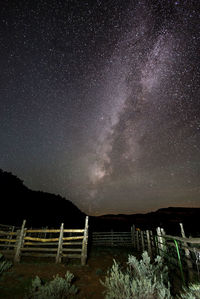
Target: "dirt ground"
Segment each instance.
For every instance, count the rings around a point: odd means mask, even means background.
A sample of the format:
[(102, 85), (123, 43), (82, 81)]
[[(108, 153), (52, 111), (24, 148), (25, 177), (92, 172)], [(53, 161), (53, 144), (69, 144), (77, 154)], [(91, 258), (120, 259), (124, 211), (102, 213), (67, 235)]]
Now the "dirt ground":
[(31, 281), (37, 274), (44, 282), (52, 279), (54, 275), (58, 274), (63, 277), (64, 277), (67, 270), (74, 274), (74, 283), (78, 288), (78, 292), (75, 298), (88, 299), (100, 299), (104, 298), (103, 291), (104, 293), (104, 288), (100, 282), (100, 278), (103, 282), (107, 272), (113, 264), (113, 258), (121, 264), (124, 264), (128, 261), (128, 254), (137, 255), (132, 248), (123, 248), (95, 247), (90, 250), (89, 251), (87, 263), (84, 267), (80, 265), (80, 260), (63, 260), (61, 264), (56, 264), (51, 260), (44, 259), (42, 260), (38, 258), (32, 259), (28, 258), (28, 259), (23, 258), (20, 263), (13, 266), (0, 277), (0, 298), (5, 299), (23, 299), (24, 296), (31, 284)]

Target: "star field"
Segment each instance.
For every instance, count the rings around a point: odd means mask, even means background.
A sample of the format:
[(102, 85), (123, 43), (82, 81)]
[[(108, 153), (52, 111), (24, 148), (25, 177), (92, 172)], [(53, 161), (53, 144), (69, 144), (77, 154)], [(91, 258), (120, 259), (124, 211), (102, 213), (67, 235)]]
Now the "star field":
[(25, 184), (30, 188), (60, 194), (73, 202), (84, 211), (94, 215), (110, 213), (134, 213), (151, 211), (162, 207), (179, 206), (200, 207), (200, 30), (200, 6), (198, 1), (156, 1), (152, 0), (126, 1), (117, 0), (107, 1), (8, 1), (3, 2), (0, 14), (1, 67), (0, 112), (1, 126), (0, 168), (13, 173), (23, 179)]

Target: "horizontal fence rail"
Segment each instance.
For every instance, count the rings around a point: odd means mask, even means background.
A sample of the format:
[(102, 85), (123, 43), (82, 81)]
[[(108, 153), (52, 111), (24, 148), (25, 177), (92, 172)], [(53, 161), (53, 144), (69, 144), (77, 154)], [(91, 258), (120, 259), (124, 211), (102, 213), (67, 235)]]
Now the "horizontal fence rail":
[(134, 245), (132, 243), (131, 232), (117, 232), (111, 231), (109, 232), (93, 232), (92, 235), (92, 243), (93, 245), (106, 246), (130, 246)]
[(20, 227), (12, 226), (13, 225), (8, 225), (0, 224), (0, 232), (1, 230), (6, 231), (17, 231), (15, 230), (20, 229)]
[(0, 233), (0, 252), (13, 255), (15, 262), (20, 262), (21, 257), (25, 256), (38, 257), (54, 257), (56, 262), (56, 263), (60, 263), (63, 258), (81, 258), (81, 264), (85, 265), (87, 257), (88, 229), (88, 215), (85, 221), (85, 229), (65, 229), (62, 222), (60, 229), (31, 229), (25, 228), (26, 221), (24, 219), (21, 229), (14, 231), (3, 230), (3, 227), (1, 228)]

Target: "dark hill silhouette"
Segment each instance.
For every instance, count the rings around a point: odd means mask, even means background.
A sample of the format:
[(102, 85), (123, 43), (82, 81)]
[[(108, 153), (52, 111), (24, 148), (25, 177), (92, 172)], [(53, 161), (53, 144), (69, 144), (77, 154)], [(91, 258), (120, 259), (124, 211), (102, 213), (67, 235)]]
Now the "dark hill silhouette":
[(21, 179), (9, 172), (4, 171), (0, 169), (0, 190), (1, 204), (0, 223), (4, 224), (21, 225), (24, 218), (27, 220), (27, 226), (36, 226), (34, 227), (47, 226), (52, 227), (59, 226), (64, 221), (65, 227), (78, 228), (84, 227), (84, 223), (86, 215), (77, 208), (72, 202), (61, 197), (62, 196), (39, 191), (33, 191), (26, 187)]
[(125, 231), (130, 230), (131, 226), (134, 224), (139, 228), (143, 230), (150, 229), (156, 229), (158, 226), (163, 227), (168, 234), (180, 234), (180, 227), (179, 223), (183, 223), (185, 231), (188, 236), (191, 234), (194, 236), (196, 235), (200, 236), (199, 220), (200, 218), (200, 208), (171, 207), (167, 208), (163, 208), (156, 211), (144, 214), (120, 215), (106, 215), (95, 217), (90, 218), (90, 227), (92, 226), (94, 230), (103, 230), (107, 231), (112, 229), (115, 231)]

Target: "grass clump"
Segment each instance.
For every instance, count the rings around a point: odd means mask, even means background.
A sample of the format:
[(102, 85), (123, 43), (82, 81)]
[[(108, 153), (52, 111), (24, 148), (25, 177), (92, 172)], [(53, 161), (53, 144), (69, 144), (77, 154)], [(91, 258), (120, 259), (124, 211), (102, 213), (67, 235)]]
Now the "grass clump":
[(63, 299), (74, 298), (74, 296), (77, 292), (77, 290), (76, 286), (72, 285), (72, 280), (74, 277), (74, 275), (68, 271), (67, 270), (65, 277), (66, 278), (59, 277), (59, 275), (54, 276), (53, 280), (45, 284), (44, 284), (38, 276), (37, 275), (33, 281), (32, 279), (32, 285), (25, 297), (24, 299)]
[(5, 260), (4, 256), (0, 253), (0, 275), (5, 271), (9, 269), (12, 265), (13, 264), (9, 261)]
[(188, 288), (184, 288), (184, 292), (180, 295), (179, 299), (200, 299), (200, 284), (192, 283), (194, 284), (190, 284)]
[(127, 269), (123, 271), (115, 260), (111, 269), (107, 274), (104, 282), (100, 282), (106, 287), (105, 296), (106, 299), (135, 299), (133, 298), (142, 299), (167, 299), (172, 298), (170, 294), (170, 286), (168, 280), (168, 271), (167, 267), (163, 265), (163, 261), (161, 257), (157, 256), (153, 264), (150, 262), (150, 258), (146, 251), (142, 254), (142, 258), (139, 262), (134, 256), (129, 256), (128, 261), (128, 265)]

